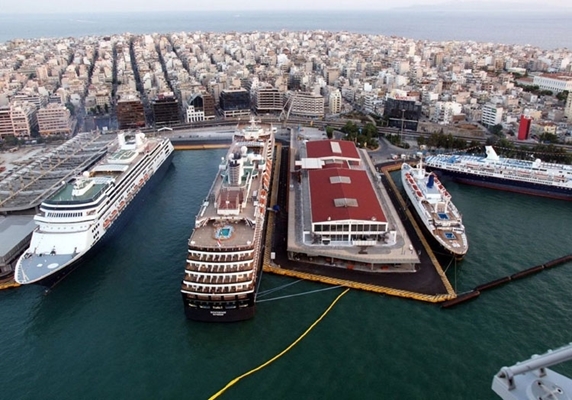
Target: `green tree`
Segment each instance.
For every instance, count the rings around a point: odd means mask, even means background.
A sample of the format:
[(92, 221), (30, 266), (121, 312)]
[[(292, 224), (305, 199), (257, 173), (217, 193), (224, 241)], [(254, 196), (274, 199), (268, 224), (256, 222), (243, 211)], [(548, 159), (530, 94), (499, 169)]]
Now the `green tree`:
[(332, 139), (333, 138), (334, 128), (329, 126), (326, 126), (325, 130), (326, 130), (327, 137), (330, 139)]
[(65, 102), (65, 106), (70, 112), (71, 116), (75, 116), (75, 107), (72, 102), (67, 102), (66, 104)]
[(500, 136), (501, 132), (502, 132), (503, 128), (501, 124), (497, 124), (488, 128), (489, 132), (494, 135), (499, 136)]
[(557, 94), (556, 93), (556, 97), (559, 101), (566, 102), (566, 101), (568, 97), (569, 92), (568, 90), (564, 90), (564, 91)]

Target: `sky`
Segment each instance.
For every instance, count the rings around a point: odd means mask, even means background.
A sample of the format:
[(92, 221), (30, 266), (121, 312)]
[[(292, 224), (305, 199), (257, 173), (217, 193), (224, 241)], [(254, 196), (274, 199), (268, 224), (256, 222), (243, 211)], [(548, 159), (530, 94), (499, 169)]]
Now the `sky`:
[[(468, 3), (478, 4), (478, 8), (494, 7), (500, 1), (492, 0), (402, 0), (398, 2), (378, 0), (293, 0), (278, 3), (267, 0), (211, 0), (205, 1), (173, 0), (162, 1), (152, 0), (98, 0), (94, 1), (78, 0), (16, 0), (4, 2), (0, 10), (0, 14), (15, 13), (54, 13), (87, 12), (107, 12), (190, 11), (211, 11), (226, 10), (230, 11), (263, 10), (301, 10), (381, 10), (417, 6), (429, 6), (437, 4), (452, 4), (456, 6)], [(521, 5), (526, 4), (529, 8), (543, 10), (547, 7), (572, 9), (570, 0), (500, 0), (504, 3), (509, 3)]]

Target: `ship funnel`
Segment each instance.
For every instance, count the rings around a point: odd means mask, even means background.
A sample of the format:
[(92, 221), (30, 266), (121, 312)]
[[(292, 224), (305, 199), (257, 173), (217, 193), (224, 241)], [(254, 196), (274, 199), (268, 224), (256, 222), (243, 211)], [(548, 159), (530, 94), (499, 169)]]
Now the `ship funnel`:
[(125, 134), (123, 132), (119, 132), (121, 133), (118, 133), (118, 143), (120, 147), (124, 146), (125, 144)]
[(485, 146), (486, 153), (487, 157), (487, 159), (497, 161), (500, 159), (492, 146)]
[(229, 156), (228, 173), (229, 185), (234, 186), (239, 186), (240, 184), (243, 171), (242, 170), (242, 164), (241, 155), (238, 151)]
[(430, 174), (428, 178), (427, 187), (428, 188), (433, 188), (434, 184), (434, 175), (432, 174)]
[(136, 144), (136, 148), (138, 148), (142, 147), (144, 143), (144, 139), (145, 135), (141, 132), (137, 132), (139, 133), (136, 133), (135, 138)]

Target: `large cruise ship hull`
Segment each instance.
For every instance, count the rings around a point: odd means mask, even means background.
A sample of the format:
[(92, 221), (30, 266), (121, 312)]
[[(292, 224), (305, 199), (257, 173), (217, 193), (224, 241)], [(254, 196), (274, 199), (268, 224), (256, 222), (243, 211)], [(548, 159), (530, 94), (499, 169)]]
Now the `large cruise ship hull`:
[(512, 192), (531, 195), (563, 200), (572, 201), (572, 190), (555, 186), (550, 186), (531, 182), (506, 179), (490, 176), (484, 176), (458, 171), (453, 171), (439, 168), (429, 167), (440, 175), (448, 177), (458, 182), (475, 186), (507, 191)]
[(41, 279), (30, 283), (39, 285), (51, 288), (80, 266), (90, 259), (112, 238), (121, 231), (131, 218), (137, 212), (138, 208), (152, 189), (159, 184), (171, 165), (174, 152), (171, 152), (164, 162), (150, 178), (124, 210), (96, 244), (83, 254)]
[(211, 304), (202, 306), (198, 305), (190, 305), (186, 296), (182, 294), (185, 307), (185, 314), (188, 319), (201, 322), (237, 322), (253, 318), (256, 311), (256, 307), (254, 301), (254, 293), (249, 294), (247, 299), (242, 300), (226, 307), (222, 306), (218, 308), (214, 308)]

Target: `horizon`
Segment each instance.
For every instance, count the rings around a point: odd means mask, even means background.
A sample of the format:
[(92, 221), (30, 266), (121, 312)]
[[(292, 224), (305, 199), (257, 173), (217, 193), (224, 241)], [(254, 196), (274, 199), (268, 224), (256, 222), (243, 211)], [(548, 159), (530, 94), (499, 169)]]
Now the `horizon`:
[(509, 11), (514, 13), (529, 12), (543, 13), (558, 11), (572, 11), (572, 7), (568, 1), (560, 0), (548, 0), (540, 4), (535, 0), (503, 0), (499, 1), (491, 0), (463, 0), (459, 1), (441, 0), (403, 0), (400, 5), (378, 3), (371, 0), (316, 0), (309, 5), (303, 0), (293, 0), (286, 6), (282, 5), (278, 8), (271, 4), (254, 0), (237, 5), (237, 1), (227, 0), (216, 0), (208, 4), (191, 6), (182, 0), (173, 0), (167, 4), (159, 4), (146, 0), (125, 0), (119, 4), (113, 0), (101, 0), (95, 5), (88, 3), (80, 3), (70, 0), (54, 0), (47, 2), (36, 0), (25, 0), (5, 5), (1, 11), (0, 15), (57, 15), (83, 13), (103, 14), (110, 13), (126, 13), (135, 14), (153, 12), (157, 13), (180, 12), (227, 12), (231, 13), (242, 12), (330, 12), (367, 11), (371, 12), (392, 11), (424, 12), (429, 11), (460, 11), (485, 13)]

